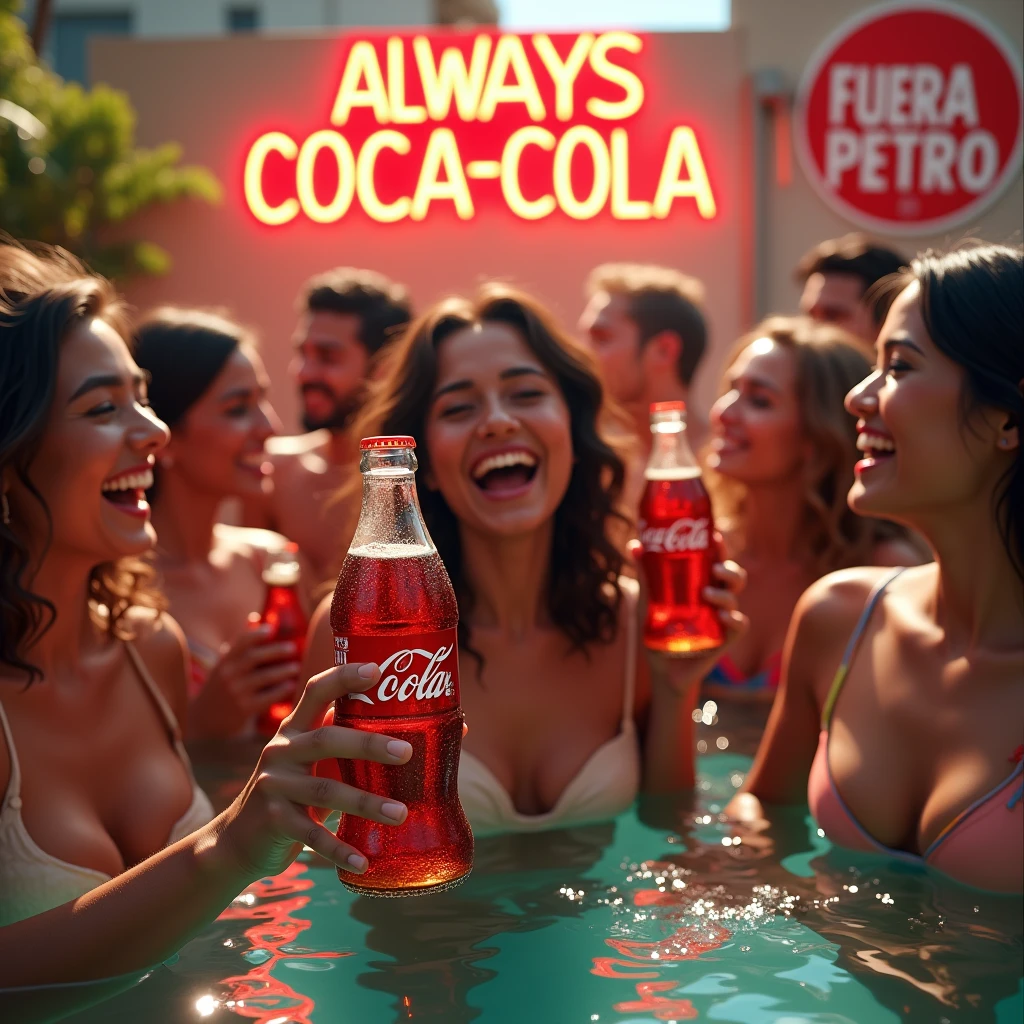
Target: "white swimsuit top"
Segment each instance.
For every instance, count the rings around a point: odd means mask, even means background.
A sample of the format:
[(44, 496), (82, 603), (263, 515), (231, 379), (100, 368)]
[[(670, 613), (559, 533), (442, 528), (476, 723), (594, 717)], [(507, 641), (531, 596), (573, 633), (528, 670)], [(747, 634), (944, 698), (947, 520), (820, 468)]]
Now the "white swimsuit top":
[[(7, 745), (10, 768), (10, 778), (0, 809), (0, 927), (39, 914), (77, 898), (112, 878), (104, 872), (70, 863), (47, 853), (38, 846), (26, 830), (21, 813), (21, 772), (11, 727), (0, 701), (0, 722)], [(125, 641), (125, 647), (139, 676), (166, 724), (174, 747), (192, 778), (191, 768), (175, 716), (131, 643)], [(166, 845), (170, 845), (209, 822), (213, 816), (212, 804), (193, 779), (192, 803), (171, 829)]]
[(546, 830), (614, 818), (632, 805), (639, 791), (641, 768), (639, 743), (633, 718), (637, 649), (637, 607), (639, 588), (636, 580), (624, 577), (619, 579), (624, 597), (627, 635), (623, 709), (619, 732), (596, 749), (566, 786), (551, 809), (539, 814), (524, 814), (515, 809), (511, 796), (491, 770), (478, 758), (465, 750), (461, 752), (458, 779), (460, 801), (476, 835)]

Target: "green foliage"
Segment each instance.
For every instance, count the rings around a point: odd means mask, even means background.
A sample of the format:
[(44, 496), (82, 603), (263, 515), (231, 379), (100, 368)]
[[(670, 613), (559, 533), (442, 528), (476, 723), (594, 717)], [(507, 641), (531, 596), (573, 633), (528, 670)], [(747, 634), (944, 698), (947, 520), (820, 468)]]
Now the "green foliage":
[[(64, 246), (103, 275), (122, 279), (133, 274), (163, 274), (170, 266), (167, 251), (148, 241), (113, 241), (109, 225), (123, 223), (145, 207), (189, 197), (214, 202), (220, 199), (220, 186), (212, 174), (199, 166), (179, 166), (181, 148), (171, 142), (149, 150), (134, 147), (135, 115), (126, 95), (101, 85), (86, 91), (75, 83), (67, 83), (36, 60), (23, 22), (14, 15), (21, 0), (0, 0), (0, 227), (14, 237)], [(115, 237), (123, 239), (126, 232), (118, 230)]]

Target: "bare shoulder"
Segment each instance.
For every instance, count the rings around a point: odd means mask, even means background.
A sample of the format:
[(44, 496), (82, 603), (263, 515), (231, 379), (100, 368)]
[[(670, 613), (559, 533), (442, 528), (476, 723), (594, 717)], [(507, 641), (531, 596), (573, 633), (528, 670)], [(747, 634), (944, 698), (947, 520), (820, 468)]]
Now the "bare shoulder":
[(126, 614), (134, 634), (133, 644), (154, 681), (181, 722), (185, 713), (187, 697), (187, 679), (189, 656), (186, 638), (179, 624), (167, 613), (145, 608), (133, 608)]
[(881, 541), (875, 545), (872, 551), (872, 565), (884, 567), (913, 566), (924, 564), (929, 560), (920, 549), (908, 540), (895, 538)]
[(311, 453), (321, 453), (325, 450), (329, 440), (329, 435), (327, 431), (314, 431), (298, 435), (278, 436), (269, 438), (265, 444), (265, 448), (275, 464), (288, 462), (291, 458), (300, 458)]
[(216, 523), (214, 529), (214, 540), (224, 550), (249, 558), (256, 552), (282, 551), (288, 542), (283, 535), (272, 530), (262, 528), (239, 526), (221, 523)]
[(800, 598), (794, 611), (791, 630), (807, 630), (821, 637), (826, 637), (833, 633), (848, 634), (855, 624), (873, 588), (890, 570), (882, 566), (867, 566), (843, 569), (823, 576), (809, 587)]

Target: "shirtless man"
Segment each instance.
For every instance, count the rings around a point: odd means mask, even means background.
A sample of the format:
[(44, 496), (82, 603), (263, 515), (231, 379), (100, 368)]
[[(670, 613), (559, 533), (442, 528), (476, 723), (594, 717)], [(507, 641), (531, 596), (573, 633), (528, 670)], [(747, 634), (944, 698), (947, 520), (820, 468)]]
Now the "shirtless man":
[(299, 387), (305, 434), (270, 438), (265, 446), (274, 470), (259, 504), (246, 507), (245, 524), (276, 530), (297, 543), (318, 584), (328, 580), (336, 570), (349, 509), (333, 500), (337, 490), (358, 459), (357, 440), (348, 436), (347, 428), (363, 401), (366, 382), (372, 373), (376, 355), (410, 318), (410, 308), (405, 288), (372, 271), (342, 267), (310, 279), (299, 298), (300, 315), (294, 336), (295, 356), (291, 368)]

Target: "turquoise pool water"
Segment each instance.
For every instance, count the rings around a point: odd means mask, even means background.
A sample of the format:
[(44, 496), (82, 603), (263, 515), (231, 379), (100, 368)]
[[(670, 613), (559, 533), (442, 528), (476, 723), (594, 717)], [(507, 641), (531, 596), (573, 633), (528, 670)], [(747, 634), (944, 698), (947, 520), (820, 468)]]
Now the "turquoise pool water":
[[(284, 875), (257, 883), (177, 956), (114, 997), (65, 1018), (78, 1024), (258, 1021), (264, 1024), (381, 1024), (410, 1021), (498, 1024), (640, 1024), (696, 1020), (754, 1024), (996, 1021), (1017, 1024), (1024, 1018), (1021, 903), (965, 890), (925, 872), (881, 859), (850, 861), (831, 850), (805, 813), (792, 813), (766, 834), (740, 834), (717, 817), (750, 763), (732, 748), (701, 758), (701, 783), (695, 802), (647, 801), (613, 822), (544, 834), (480, 840), (474, 873), (459, 889), (433, 896), (395, 901), (357, 898), (340, 886), (333, 871), (305, 856)], [(42, 1009), (50, 992), (21, 1003), (23, 1014), (4, 1019), (59, 1019)], [(87, 998), (87, 986), (63, 993), (66, 1003)], [(716, 751), (717, 729), (705, 729), (705, 745)]]

